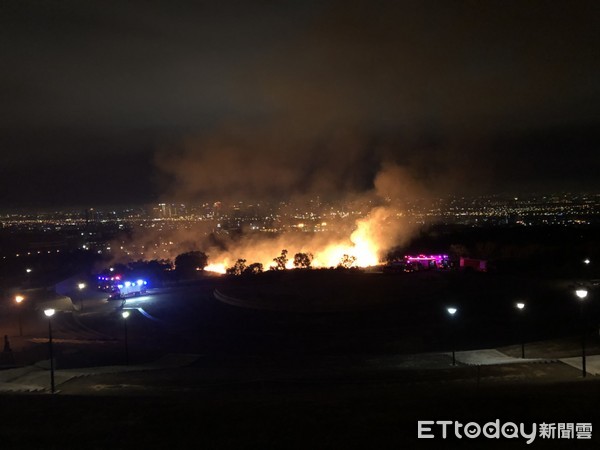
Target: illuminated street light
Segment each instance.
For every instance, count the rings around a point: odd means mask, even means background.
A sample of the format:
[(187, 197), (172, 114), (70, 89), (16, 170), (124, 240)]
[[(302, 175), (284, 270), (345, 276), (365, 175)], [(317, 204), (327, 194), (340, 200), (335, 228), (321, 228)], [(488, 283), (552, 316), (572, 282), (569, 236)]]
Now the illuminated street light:
[(31, 268), (27, 268), (26, 270), (26, 274), (27, 272), (28, 274), (32, 272), (32, 269)]
[(585, 378), (586, 376), (586, 324), (584, 309), (585, 301), (584, 301), (588, 294), (588, 290), (584, 288), (580, 288), (575, 291), (576, 296), (581, 300), (580, 307), (580, 318), (582, 330), (582, 377)]
[(524, 321), (523, 313), (522, 313), (525, 307), (525, 303), (521, 302), (517, 302), (516, 305), (517, 309), (522, 312), (520, 317), (519, 318), (520, 327), (519, 325), (520, 332), (521, 346), (521, 353), (523, 360), (525, 357), (525, 351), (524, 334), (523, 319)]
[(589, 265), (591, 261), (587, 258), (583, 261), (585, 263), (583, 264)]
[[(452, 365), (454, 366), (456, 365), (455, 348), (456, 347), (455, 340), (455, 332), (453, 328), (452, 333)], [(453, 318), (457, 312), (457, 308), (453, 307), (449, 307), (448, 306), (447, 311), (451, 318)]]
[(49, 344), (50, 363), (51, 371), (51, 393), (54, 394), (55, 392), (54, 363), (53, 355), (52, 334), (52, 329), (51, 322), (52, 322), (51, 318), (56, 313), (55, 309), (50, 308), (44, 310), (44, 314), (48, 317)]
[[(79, 282), (77, 286), (80, 291), (81, 291), (86, 288), (86, 284), (82, 282)], [(83, 297), (81, 297), (79, 301), (80, 307), (80, 312), (84, 311), (83, 310)]]
[(128, 341), (128, 337), (127, 320), (131, 313), (127, 310), (123, 310), (121, 314), (123, 319), (124, 326), (125, 342), (125, 347), (126, 365), (129, 365), (129, 358)]
[[(24, 308), (19, 308), (18, 313), (18, 314), (19, 336), (23, 336), (22, 315), (22, 309)], [(23, 296), (19, 295), (15, 296), (15, 301), (18, 305), (22, 303), (25, 299)]]

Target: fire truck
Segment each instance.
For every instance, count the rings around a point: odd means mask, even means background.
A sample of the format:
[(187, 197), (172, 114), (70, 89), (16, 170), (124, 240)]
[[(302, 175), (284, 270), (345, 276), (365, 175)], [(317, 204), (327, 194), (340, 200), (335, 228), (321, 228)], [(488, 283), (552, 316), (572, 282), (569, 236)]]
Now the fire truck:
[(138, 279), (134, 281), (126, 280), (125, 277), (119, 274), (109, 274), (111, 275), (102, 274), (97, 277), (98, 281), (98, 289), (105, 292), (109, 293), (109, 300), (118, 299), (123, 299), (130, 297), (142, 295), (146, 294), (147, 286), (147, 281), (142, 279)]
[(125, 281), (116, 285), (108, 299), (123, 299), (127, 298), (146, 294), (147, 281), (140, 279), (136, 281)]

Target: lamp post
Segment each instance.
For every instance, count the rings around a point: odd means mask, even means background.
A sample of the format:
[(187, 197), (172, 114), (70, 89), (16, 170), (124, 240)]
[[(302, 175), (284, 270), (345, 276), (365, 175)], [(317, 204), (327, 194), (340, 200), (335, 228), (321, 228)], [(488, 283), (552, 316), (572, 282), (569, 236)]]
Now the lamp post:
[(516, 305), (517, 309), (521, 312), (519, 319), (519, 329), (521, 344), (521, 356), (523, 360), (525, 357), (524, 329), (523, 322), (524, 318), (523, 315), (523, 311), (525, 307), (525, 303), (521, 302), (517, 302)]
[(44, 313), (48, 318), (49, 343), (50, 364), (51, 372), (51, 393), (54, 394), (55, 392), (54, 365), (53, 351), (52, 338), (52, 328), (51, 324), (52, 320), (51, 318), (55, 313), (55, 309), (50, 308), (45, 310), (44, 309)]
[(130, 315), (130, 311), (125, 310), (123, 312), (122, 310), (122, 315), (124, 326), (125, 343), (125, 347), (126, 365), (129, 365), (129, 358), (128, 339), (128, 335), (127, 320)]
[(586, 324), (584, 310), (585, 300), (589, 292), (584, 288), (580, 288), (575, 291), (576, 296), (580, 299), (581, 303), (580, 310), (580, 317), (582, 329), (582, 377), (585, 378), (586, 376)]
[[(455, 340), (455, 332), (453, 328), (452, 331), (452, 365), (454, 366), (456, 365), (455, 348), (456, 345)], [(448, 306), (447, 311), (450, 316), (451, 320), (453, 319), (457, 311), (457, 308), (453, 307), (449, 307)]]
[(83, 295), (81, 295), (81, 291), (82, 291), (86, 288), (86, 284), (82, 282), (79, 282), (77, 286), (80, 292), (79, 300), (80, 310), (78, 311), (83, 312), (84, 301), (83, 300)]
[[(18, 312), (18, 314), (19, 336), (23, 336), (22, 315), (22, 307), (19, 307)], [(18, 294), (15, 298), (15, 302), (20, 306), (20, 304), (26, 299), (22, 296)]]

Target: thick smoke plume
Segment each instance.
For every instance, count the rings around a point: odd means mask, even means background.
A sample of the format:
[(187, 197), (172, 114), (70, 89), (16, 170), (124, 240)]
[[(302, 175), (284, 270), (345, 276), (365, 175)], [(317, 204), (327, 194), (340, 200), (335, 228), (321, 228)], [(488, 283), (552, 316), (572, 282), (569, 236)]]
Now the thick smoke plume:
[[(194, 204), (219, 202), (225, 208), (229, 205), (274, 204), (275, 227), (281, 224), (281, 217), (287, 217), (289, 227), (278, 233), (257, 231), (225, 233), (213, 223), (188, 229), (173, 227), (159, 232), (146, 229), (134, 233), (132, 242), (124, 246), (129, 249), (133, 243), (137, 250), (129, 255), (129, 259), (144, 258), (173, 258), (184, 251), (199, 250), (208, 254), (211, 269), (221, 271), (232, 266), (237, 259), (245, 259), (248, 264), (259, 262), (267, 269), (284, 248), (292, 260), (295, 253), (312, 253), (314, 267), (336, 267), (347, 254), (358, 267), (376, 265), (390, 248), (407, 243), (415, 232), (415, 225), (408, 220), (405, 209), (407, 202), (426, 197), (427, 193), (408, 168), (386, 158), (386, 146), (351, 133), (335, 133), (324, 138), (313, 136), (309, 139), (292, 133), (242, 132), (237, 129), (220, 135), (186, 140), (177, 151), (163, 151), (157, 155), (157, 163), (165, 175), (166, 187), (165, 202), (179, 201)], [(318, 232), (305, 232), (303, 220), (298, 218), (308, 209), (312, 212), (312, 225), (319, 216)]]
[(402, 206), (407, 199), (411, 199), (415, 195), (422, 195), (422, 190), (402, 167), (386, 164), (376, 176), (375, 187), (371, 190), (353, 198), (351, 202), (357, 208), (365, 207), (364, 216), (341, 227), (337, 233), (284, 233), (268, 239), (255, 235), (244, 237), (237, 241), (231, 243), (225, 251), (213, 247), (208, 249), (211, 260), (229, 267), (239, 258), (246, 259), (249, 263), (260, 262), (266, 267), (273, 265), (272, 260), (283, 249), (287, 249), (291, 256), (298, 252), (314, 254), (313, 266), (318, 267), (336, 267), (345, 255), (356, 259), (355, 264), (359, 266), (370, 266), (378, 264), (386, 251), (395, 246), (405, 244), (412, 236), (415, 230), (415, 225), (409, 222), (404, 213)]

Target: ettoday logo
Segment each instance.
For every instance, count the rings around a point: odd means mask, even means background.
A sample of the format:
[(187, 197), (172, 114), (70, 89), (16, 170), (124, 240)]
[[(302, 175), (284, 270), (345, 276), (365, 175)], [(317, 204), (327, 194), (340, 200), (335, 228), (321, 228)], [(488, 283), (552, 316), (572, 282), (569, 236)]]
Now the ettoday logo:
[(592, 423), (544, 423), (538, 424), (534, 423), (527, 425), (523, 423), (517, 424), (513, 422), (502, 423), (499, 419), (481, 425), (476, 422), (463, 423), (456, 421), (445, 420), (431, 421), (418, 421), (418, 439), (447, 438), (452, 435), (458, 439), (473, 439), (481, 437), (492, 439), (525, 439), (527, 444), (531, 444), (536, 438), (549, 439), (591, 439), (592, 429)]

